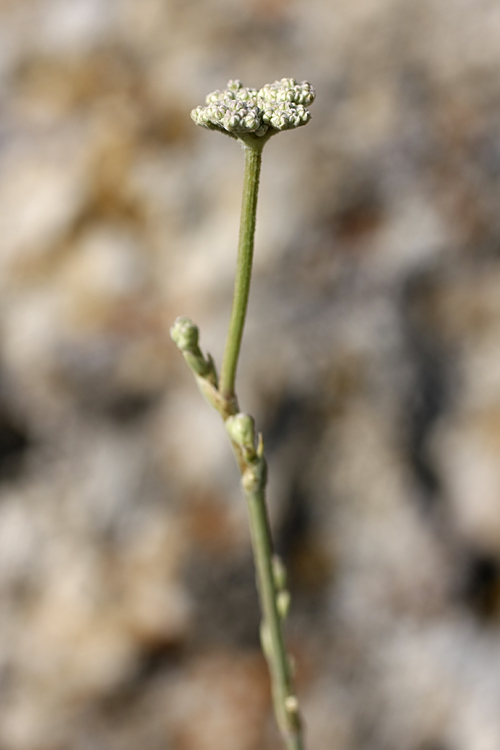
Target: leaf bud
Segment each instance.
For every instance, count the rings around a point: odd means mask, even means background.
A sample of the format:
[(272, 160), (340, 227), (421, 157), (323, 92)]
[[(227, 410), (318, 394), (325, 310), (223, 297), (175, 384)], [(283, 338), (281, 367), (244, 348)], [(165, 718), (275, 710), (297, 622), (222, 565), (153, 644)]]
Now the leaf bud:
[(249, 415), (243, 413), (239, 413), (235, 415), (228, 417), (225, 423), (227, 432), (233, 441), (244, 450), (254, 452), (255, 450), (255, 426), (254, 419)]

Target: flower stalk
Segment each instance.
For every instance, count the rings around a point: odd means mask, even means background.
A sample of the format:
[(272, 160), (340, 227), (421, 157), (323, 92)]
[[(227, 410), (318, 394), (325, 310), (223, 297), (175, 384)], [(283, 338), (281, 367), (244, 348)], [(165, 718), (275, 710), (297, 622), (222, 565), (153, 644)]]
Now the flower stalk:
[(267, 466), (262, 435), (256, 436), (253, 417), (240, 412), (235, 389), (236, 374), (248, 304), (252, 267), (258, 191), (263, 147), (270, 137), (280, 131), (296, 128), (308, 122), (311, 113), (304, 106), (314, 101), (314, 91), (307, 81), (299, 84), (293, 79), (282, 79), (259, 90), (246, 88), (238, 81), (230, 81), (226, 90), (213, 92), (207, 96), (205, 107), (197, 107), (191, 114), (193, 120), (204, 127), (221, 132), (239, 140), (245, 148), (245, 167), (242, 206), (233, 301), (225, 349), (219, 379), (212, 358), (203, 354), (199, 346), (199, 329), (186, 317), (177, 318), (169, 333), (192, 371), (203, 395), (220, 414), (225, 424), (242, 477), (242, 488), (246, 498), (262, 616), (261, 629), (261, 643), (270, 673), (274, 711), (286, 750), (305, 750), (298, 702), (293, 685), (291, 664), (284, 641), (283, 626), (289, 609), (290, 595), (286, 586), (286, 576), (283, 564), (274, 553), (266, 499)]
[(222, 364), (219, 387), (221, 394), (228, 399), (234, 398), (236, 373), (247, 309), (250, 286), (253, 257), (257, 202), (262, 156), (263, 145), (257, 144), (245, 144), (245, 169), (237, 262), (232, 309)]

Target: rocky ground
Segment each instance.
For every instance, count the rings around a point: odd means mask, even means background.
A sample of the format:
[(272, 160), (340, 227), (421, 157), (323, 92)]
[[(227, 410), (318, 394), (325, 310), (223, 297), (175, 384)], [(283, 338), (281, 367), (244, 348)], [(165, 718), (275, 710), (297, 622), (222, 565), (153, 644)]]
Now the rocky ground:
[(288, 632), (308, 734), (308, 750), (497, 750), (500, 745), (500, 103), (500, 6), (491, 0), (422, 1), (384, 0), (243, 0), (0, 0), (0, 750), (276, 750), (280, 747), (270, 711), (267, 676), (257, 642), (258, 612), (246, 518), (235, 467), (222, 426), (202, 400), (167, 332), (177, 314), (190, 315), (201, 327), (203, 345), (220, 361), (230, 303), (243, 159), (236, 143), (195, 127), (188, 112), (231, 77), (257, 87), (287, 75), (312, 81), (318, 91), (308, 128), (278, 136), (266, 147), (259, 209), (255, 277), (240, 373), (240, 402), (264, 431), (270, 463), (270, 505), (277, 546), (289, 566), (293, 600)]

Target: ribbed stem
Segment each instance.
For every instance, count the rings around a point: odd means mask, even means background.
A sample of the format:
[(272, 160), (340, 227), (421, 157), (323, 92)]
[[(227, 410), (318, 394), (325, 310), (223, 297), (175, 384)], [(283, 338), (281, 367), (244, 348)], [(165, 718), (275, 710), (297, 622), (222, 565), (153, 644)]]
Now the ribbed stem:
[(273, 701), (276, 718), (287, 750), (303, 750), (302, 734), (298, 709), (287, 710), (287, 700), (295, 701), (289, 661), (284, 641), (282, 622), (277, 606), (277, 593), (273, 570), (273, 547), (265, 497), (265, 489), (261, 488), (257, 490), (245, 492), (249, 515), (252, 542), (256, 568), (259, 595), (263, 619), (263, 625), (268, 631), (268, 653), (265, 653), (271, 676)]
[(245, 167), (241, 215), (237, 261), (233, 301), (227, 337), (220, 375), (219, 388), (221, 395), (230, 402), (235, 396), (235, 385), (236, 373), (248, 302), (252, 267), (256, 218), (257, 200), (264, 138), (261, 142), (255, 140), (244, 144), (245, 158)]

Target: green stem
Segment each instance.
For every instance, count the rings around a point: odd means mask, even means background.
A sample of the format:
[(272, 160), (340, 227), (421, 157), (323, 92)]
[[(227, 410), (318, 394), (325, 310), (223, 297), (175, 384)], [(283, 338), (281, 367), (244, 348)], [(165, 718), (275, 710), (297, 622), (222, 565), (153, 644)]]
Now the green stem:
[(263, 617), (263, 627), (267, 628), (268, 640), (267, 648), (263, 645), (271, 676), (273, 700), (276, 718), (287, 750), (303, 750), (301, 724), (293, 688), (289, 659), (287, 654), (283, 636), (282, 621), (277, 606), (277, 594), (273, 571), (273, 547), (265, 497), (265, 488), (245, 491), (249, 514), (252, 543), (256, 567), (259, 595)]
[(252, 267), (258, 190), (264, 139), (254, 139), (244, 142), (245, 160), (245, 168), (238, 251), (235, 282), (232, 307), (227, 338), (220, 375), (219, 388), (221, 395), (229, 401), (234, 400), (236, 372), (248, 303)]
[(171, 330), (171, 335), (194, 374), (201, 390), (209, 402), (221, 415), (226, 424), (242, 476), (242, 483), (247, 503), (262, 615), (262, 644), (270, 672), (274, 710), (279, 728), (287, 750), (304, 750), (298, 703), (294, 693), (289, 659), (285, 647), (283, 632), (284, 614), (279, 611), (278, 598), (283, 589), (277, 582), (273, 568), (273, 544), (265, 497), (266, 477), (267, 472), (261, 438), (258, 448), (254, 448), (255, 435), (251, 426), (251, 436), (246, 432), (235, 432), (235, 425), (230, 426), (230, 418), (245, 418), (239, 411), (235, 390), (236, 372), (248, 303), (252, 266), (258, 190), (263, 146), (268, 138), (248, 135), (243, 142), (245, 153), (245, 171), (236, 274), (232, 309), (220, 377), (218, 383), (214, 365), (210, 357), (204, 357), (198, 345), (198, 328), (187, 318), (178, 318)]
[[(246, 460), (240, 446), (232, 442), (243, 477), (243, 484), (248, 508), (259, 595), (263, 619), (262, 625), (267, 646), (263, 645), (270, 672), (275, 715), (287, 750), (303, 750), (303, 746), (300, 718), (294, 694), (289, 660), (284, 641), (282, 620), (277, 605), (278, 594), (273, 571), (273, 544), (265, 497), (266, 467), (264, 456), (259, 457), (258, 480), (245, 487), (245, 474), (253, 468)], [(232, 309), (219, 381), (219, 393), (227, 405), (228, 413), (238, 410), (235, 389), (236, 372), (248, 303), (252, 269), (257, 202), (263, 145), (267, 139), (257, 139), (247, 138), (244, 143), (245, 157), (245, 169), (238, 251)]]

